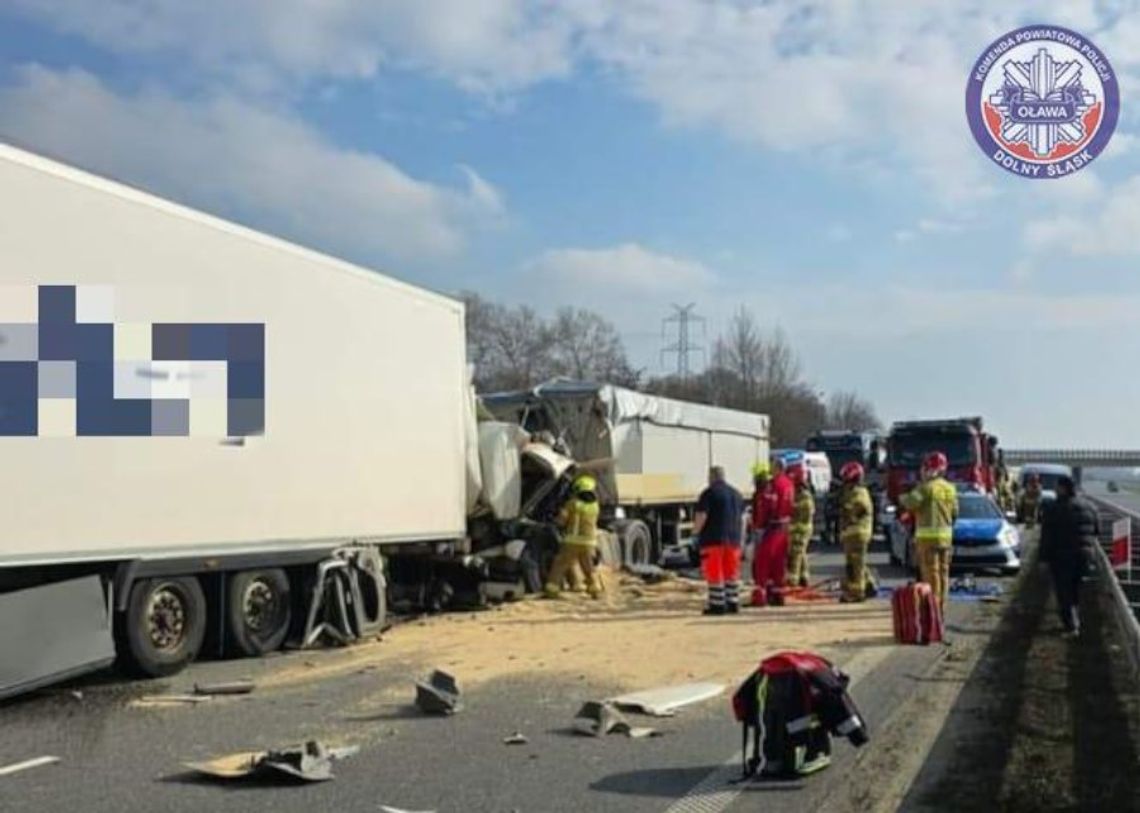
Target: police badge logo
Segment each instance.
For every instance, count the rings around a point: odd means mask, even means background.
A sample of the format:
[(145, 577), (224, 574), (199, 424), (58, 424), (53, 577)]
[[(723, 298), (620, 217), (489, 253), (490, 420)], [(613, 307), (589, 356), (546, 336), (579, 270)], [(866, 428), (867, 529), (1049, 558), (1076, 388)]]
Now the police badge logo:
[(1064, 177), (1087, 166), (1108, 145), (1120, 113), (1119, 83), (1106, 57), (1087, 37), (1059, 26), (1029, 26), (1006, 33), (988, 46), (973, 66), (966, 90), (966, 112), (970, 128), (978, 145), (992, 161), (1013, 174), (1034, 179)]

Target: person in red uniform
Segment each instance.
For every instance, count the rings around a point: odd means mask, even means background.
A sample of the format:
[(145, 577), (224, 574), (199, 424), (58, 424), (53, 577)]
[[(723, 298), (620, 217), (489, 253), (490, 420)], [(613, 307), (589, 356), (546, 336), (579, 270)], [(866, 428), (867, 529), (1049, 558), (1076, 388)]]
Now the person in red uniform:
[(761, 500), (761, 511), (753, 516), (753, 528), (762, 532), (754, 554), (753, 570), (754, 586), (752, 598), (752, 606), (767, 606), (770, 589), (782, 590), (786, 585), (786, 570), (789, 540), (788, 533), (794, 505), (794, 485), (785, 472), (786, 464), (782, 458), (775, 458), (772, 465), (773, 475)]

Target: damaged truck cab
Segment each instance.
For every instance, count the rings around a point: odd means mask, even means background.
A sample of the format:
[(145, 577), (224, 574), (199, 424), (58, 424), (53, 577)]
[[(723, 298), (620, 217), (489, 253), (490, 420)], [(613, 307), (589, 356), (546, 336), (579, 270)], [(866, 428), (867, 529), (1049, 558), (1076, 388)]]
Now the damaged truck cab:
[(578, 469), (592, 472), (598, 480), (603, 513), (602, 525), (616, 535), (622, 563), (633, 565), (657, 564), (666, 550), (681, 548), (690, 537), (694, 505), (706, 484), (710, 465), (724, 466), (728, 481), (745, 495), (751, 494), (750, 468), (755, 461), (767, 459), (769, 451), (769, 425), (767, 416), (654, 396), (611, 385), (559, 379), (528, 390), (482, 395), (483, 406), (498, 419), (518, 424), (533, 436), (547, 438), (554, 448), (574, 458)]

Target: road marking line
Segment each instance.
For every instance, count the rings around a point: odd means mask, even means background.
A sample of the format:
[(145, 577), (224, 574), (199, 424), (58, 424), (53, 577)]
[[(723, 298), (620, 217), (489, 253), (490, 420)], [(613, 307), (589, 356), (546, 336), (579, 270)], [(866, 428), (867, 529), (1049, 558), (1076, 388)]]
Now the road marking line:
[[(739, 750), (735, 750), (720, 766), (709, 773), (705, 778), (667, 808), (666, 813), (722, 813), (729, 808), (746, 789), (748, 783), (729, 784), (741, 777), (741, 756)], [(895, 650), (894, 646), (864, 647), (842, 664), (837, 664), (851, 679), (852, 688), (868, 675)]]
[(42, 756), (37, 758), (31, 759), (21, 762), (8, 765), (0, 768), (0, 776), (5, 776), (29, 769), (53, 763), (59, 762), (61, 758), (54, 756)]

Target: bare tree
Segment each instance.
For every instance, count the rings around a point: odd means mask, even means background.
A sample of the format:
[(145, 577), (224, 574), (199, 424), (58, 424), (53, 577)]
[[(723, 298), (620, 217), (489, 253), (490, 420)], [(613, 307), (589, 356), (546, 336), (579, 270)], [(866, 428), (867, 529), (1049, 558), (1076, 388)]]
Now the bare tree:
[(624, 386), (637, 386), (639, 375), (629, 364), (621, 338), (614, 326), (596, 313), (586, 310), (566, 307), (558, 311), (551, 327), (552, 337), (552, 359), (556, 373), (575, 379), (618, 384)]
[(826, 423), (828, 428), (837, 429), (849, 429), (855, 431), (879, 430), (882, 426), (873, 405), (853, 391), (836, 391), (828, 398)]
[(528, 388), (557, 375), (636, 387), (640, 374), (629, 365), (619, 334), (612, 324), (590, 311), (567, 308), (560, 311), (552, 322), (548, 322), (527, 305), (511, 308), (488, 302), (474, 293), (465, 293), (468, 357), (475, 366), (475, 383), (480, 392)]

